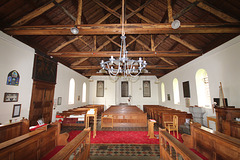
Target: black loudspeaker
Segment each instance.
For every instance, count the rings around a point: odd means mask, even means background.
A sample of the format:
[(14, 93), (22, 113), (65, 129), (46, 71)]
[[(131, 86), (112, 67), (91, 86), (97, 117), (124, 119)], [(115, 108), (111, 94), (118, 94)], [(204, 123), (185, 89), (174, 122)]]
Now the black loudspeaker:
[(189, 81), (185, 81), (187, 82), (183, 82), (183, 90), (184, 98), (190, 98), (190, 90)]

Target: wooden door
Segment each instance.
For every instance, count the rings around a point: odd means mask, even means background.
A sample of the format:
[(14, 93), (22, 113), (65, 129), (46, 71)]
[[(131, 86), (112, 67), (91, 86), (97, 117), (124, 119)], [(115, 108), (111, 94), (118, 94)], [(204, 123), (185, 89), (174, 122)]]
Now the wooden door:
[(50, 123), (52, 118), (53, 103), (54, 93), (55, 84), (53, 84), (45, 82), (34, 81), (33, 86), (32, 92), (32, 96), (30, 110), (29, 116), (30, 126), (35, 125), (37, 125), (37, 120), (43, 118), (45, 124), (46, 123)]

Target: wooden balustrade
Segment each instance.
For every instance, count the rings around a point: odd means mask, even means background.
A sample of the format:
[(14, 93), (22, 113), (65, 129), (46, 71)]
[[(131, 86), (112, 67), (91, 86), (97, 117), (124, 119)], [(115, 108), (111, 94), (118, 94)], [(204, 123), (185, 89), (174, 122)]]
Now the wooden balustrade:
[(79, 134), (70, 142), (55, 155), (50, 159), (52, 160), (67, 160), (71, 159), (86, 160), (89, 158), (90, 154), (90, 140), (91, 128), (86, 128), (88, 129), (85, 129)]
[(163, 160), (172, 160), (181, 159), (181, 158), (185, 160), (200, 160), (202, 159), (195, 154), (188, 148), (171, 135), (164, 129), (159, 128), (159, 136), (160, 154), (160, 159)]

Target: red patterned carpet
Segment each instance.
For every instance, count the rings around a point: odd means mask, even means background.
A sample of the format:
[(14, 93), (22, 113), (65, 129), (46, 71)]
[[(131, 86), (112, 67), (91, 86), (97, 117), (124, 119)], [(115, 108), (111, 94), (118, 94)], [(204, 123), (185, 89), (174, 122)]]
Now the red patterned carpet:
[[(148, 132), (146, 131), (97, 131), (97, 134), (95, 138), (94, 139), (91, 135), (91, 143), (100, 144), (105, 144), (109, 143), (114, 144), (159, 144), (159, 140), (157, 139), (149, 139), (149, 137), (147, 135)], [(81, 132), (82, 131), (72, 131), (69, 133), (69, 137), (68, 141), (71, 141), (75, 136)], [(157, 130), (154, 134), (158, 134)], [(91, 134), (92, 136), (92, 133)]]

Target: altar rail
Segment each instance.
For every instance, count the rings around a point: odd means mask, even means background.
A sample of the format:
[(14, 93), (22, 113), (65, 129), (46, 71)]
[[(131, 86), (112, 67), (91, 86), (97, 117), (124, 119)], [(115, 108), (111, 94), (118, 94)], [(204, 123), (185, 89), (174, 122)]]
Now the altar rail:
[(79, 160), (87, 160), (90, 156), (90, 140), (91, 128), (86, 128), (88, 129), (85, 129), (70, 142), (55, 155), (50, 159), (53, 160), (66, 160), (70, 159)]
[(19, 136), (20, 136), (29, 132), (29, 121), (26, 119), (22, 119), (20, 122), (12, 123), (6, 125), (0, 126), (0, 143), (2, 143), (3, 142)]
[(191, 124), (191, 135), (182, 134), (182, 138), (184, 141), (184, 143), (187, 147), (195, 149), (203, 155), (210, 160), (239, 160), (240, 158), (240, 139), (235, 138), (207, 128), (202, 126), (198, 123), (195, 123)]
[(171, 135), (164, 129), (159, 128), (159, 136), (160, 154), (160, 159), (163, 160), (175, 160), (180, 158), (178, 157), (182, 157), (182, 159), (187, 160), (203, 160), (195, 154), (188, 148)]

